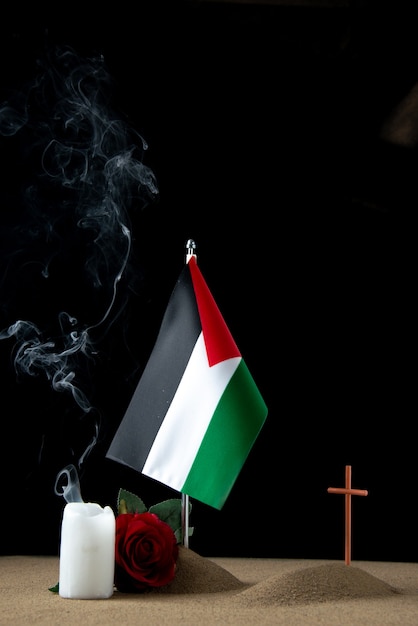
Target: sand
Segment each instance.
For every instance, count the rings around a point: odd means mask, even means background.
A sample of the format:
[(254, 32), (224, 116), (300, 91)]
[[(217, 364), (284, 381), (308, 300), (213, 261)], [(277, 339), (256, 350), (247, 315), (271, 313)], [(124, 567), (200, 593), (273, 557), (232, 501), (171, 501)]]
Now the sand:
[(418, 563), (354, 562), (350, 565), (337, 561), (241, 558), (206, 558), (183, 546), (180, 551), (176, 576), (172, 583), (161, 589), (137, 594), (125, 594), (116, 590), (111, 598), (104, 600), (86, 600), (66, 599), (48, 590), (58, 581), (59, 557), (31, 556), (0, 556), (0, 626), (23, 626), (29, 623), (45, 626), (72, 624), (78, 626), (121, 624), (125, 626), (142, 623), (148, 626), (176, 625), (193, 626), (209, 625), (214, 626), (257, 624), (287, 626), (349, 626), (418, 626)]

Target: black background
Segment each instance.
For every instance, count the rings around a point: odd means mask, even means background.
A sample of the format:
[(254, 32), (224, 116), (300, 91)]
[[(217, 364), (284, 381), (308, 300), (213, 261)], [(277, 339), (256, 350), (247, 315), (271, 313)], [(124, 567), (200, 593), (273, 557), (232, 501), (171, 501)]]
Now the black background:
[[(369, 490), (368, 498), (354, 497), (352, 559), (416, 562), (416, 436), (414, 291), (416, 152), (381, 140), (381, 125), (418, 79), (417, 46), (409, 13), (380, 3), (294, 3), (158, 2), (90, 6), (88, 15), (75, 4), (46, 9), (38, 4), (23, 15), (11, 7), (2, 22), (0, 86), (4, 102), (37, 74), (37, 60), (56, 45), (70, 46), (80, 57), (102, 55), (112, 79), (112, 104), (149, 143), (144, 159), (156, 176), (160, 192), (156, 201), (132, 214), (133, 247), (126, 279), (119, 284), (119, 315), (97, 346), (97, 358), (76, 373), (95, 410), (84, 416), (68, 394), (54, 392), (45, 376), (17, 376), (13, 366), (13, 341), (0, 341), (2, 382), (1, 435), (1, 553), (57, 554), (63, 499), (53, 493), (57, 473), (69, 463), (76, 463), (100, 423), (96, 444), (80, 468), (82, 498), (114, 506), (120, 486), (139, 494), (148, 506), (176, 493), (104, 458), (154, 342), (165, 306), (183, 263), (186, 239), (196, 240), (199, 265), (270, 410), (268, 418), (222, 512), (194, 501), (190, 523), (195, 529), (190, 546), (202, 555), (344, 559), (344, 497), (326, 493), (329, 486), (343, 487), (346, 465), (352, 466), (354, 488)], [(55, 269), (42, 289), (38, 290), (32, 262), (39, 249), (22, 247), (15, 262), (12, 226), (26, 224), (17, 197), (38, 166), (29, 159), (31, 134), (21, 139), (2, 137), (1, 227), (6, 234), (1, 261), (1, 331), (21, 318), (48, 325), (56, 304), (90, 320), (101, 297), (74, 280), (74, 265), (82, 267), (84, 246), (64, 230)]]

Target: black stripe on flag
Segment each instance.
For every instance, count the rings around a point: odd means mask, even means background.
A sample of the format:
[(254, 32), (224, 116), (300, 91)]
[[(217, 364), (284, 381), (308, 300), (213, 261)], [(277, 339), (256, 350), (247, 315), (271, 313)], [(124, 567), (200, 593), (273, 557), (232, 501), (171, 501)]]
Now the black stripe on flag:
[(189, 268), (186, 264), (171, 295), (158, 336), (150, 357), (125, 414), (106, 455), (107, 458), (115, 460), (141, 472), (150, 449), (175, 394), (201, 330), (201, 324)]

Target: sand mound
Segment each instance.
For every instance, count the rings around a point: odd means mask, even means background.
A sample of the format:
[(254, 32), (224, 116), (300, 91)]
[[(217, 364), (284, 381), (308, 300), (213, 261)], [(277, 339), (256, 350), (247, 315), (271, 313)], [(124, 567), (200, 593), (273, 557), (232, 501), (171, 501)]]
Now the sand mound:
[(390, 596), (400, 592), (388, 584), (359, 568), (338, 563), (331, 563), (308, 568), (304, 568), (284, 574), (271, 577), (242, 591), (235, 597), (240, 603), (265, 605), (278, 604), (287, 605), (361, 598), (368, 598)]
[(185, 594), (206, 593), (210, 593), (234, 590), (241, 590), (247, 586), (235, 577), (229, 572), (206, 558), (202, 557), (190, 549), (180, 546), (177, 564), (177, 571), (174, 579), (170, 584), (156, 591), (162, 593)]
[(237, 591), (233, 599), (243, 605), (253, 606), (254, 605), (265, 606), (273, 604), (288, 605), (330, 601), (391, 596), (401, 592), (387, 583), (359, 568), (341, 563), (325, 563), (318, 566), (302, 568), (283, 574), (275, 575), (255, 585), (249, 585), (242, 582), (225, 569), (187, 548), (180, 546), (177, 574), (171, 584), (155, 591), (159, 593), (184, 594), (210, 593), (230, 591)]

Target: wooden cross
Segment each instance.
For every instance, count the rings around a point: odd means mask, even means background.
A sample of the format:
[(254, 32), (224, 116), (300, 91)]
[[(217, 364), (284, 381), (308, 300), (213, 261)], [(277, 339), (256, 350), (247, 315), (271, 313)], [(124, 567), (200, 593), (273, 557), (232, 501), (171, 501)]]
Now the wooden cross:
[(329, 487), (327, 490), (328, 493), (341, 494), (345, 494), (345, 564), (350, 566), (351, 560), (351, 496), (354, 495), (367, 496), (369, 491), (365, 490), (351, 489), (351, 466), (346, 466), (346, 471), (345, 488), (335, 488)]

